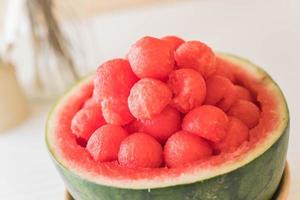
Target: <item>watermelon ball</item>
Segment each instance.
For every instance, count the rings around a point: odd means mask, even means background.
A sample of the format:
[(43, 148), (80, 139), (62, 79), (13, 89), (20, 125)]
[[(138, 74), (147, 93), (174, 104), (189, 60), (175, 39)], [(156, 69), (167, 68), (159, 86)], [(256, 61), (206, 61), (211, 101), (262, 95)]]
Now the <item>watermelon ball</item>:
[(100, 103), (96, 102), (96, 100), (92, 97), (87, 100), (85, 102), (83, 106), (83, 108), (92, 107), (96, 105), (94, 104), (98, 104)]
[(128, 133), (121, 127), (120, 126), (107, 124), (108, 125), (104, 125), (95, 131), (92, 135), (88, 141), (87, 146), (87, 150), (93, 158), (96, 161), (105, 162), (110, 161), (114, 161), (118, 159), (118, 154), (121, 142), (128, 136)]
[(239, 101), (235, 102), (229, 110), (227, 114), (230, 116), (236, 117), (246, 124), (250, 129), (257, 125), (259, 121), (260, 115), (260, 111), (257, 105), (249, 101), (243, 100), (237, 100)]
[(241, 144), (249, 139), (249, 130), (247, 126), (240, 120), (236, 118), (232, 117), (229, 117), (229, 121), (227, 129), (227, 133), (225, 137), (222, 141), (215, 143), (213, 143), (213, 146), (216, 151), (216, 152), (220, 153), (221, 152), (232, 152), (238, 148)]
[(185, 42), (184, 40), (176, 36), (166, 36), (160, 39), (166, 42), (170, 45), (172, 50), (175, 51), (179, 46)]
[(220, 109), (217, 107), (209, 105), (204, 105), (195, 108), (185, 115), (185, 116), (182, 123), (182, 129), (200, 136), (206, 139), (214, 142), (218, 142), (222, 140), (226, 135), (226, 130), (228, 123), (228, 118), (226, 114)]
[(133, 126), (135, 127), (136, 131), (141, 132), (143, 132), (149, 134), (159, 141), (159, 142), (163, 144), (170, 136), (181, 128), (181, 118), (180, 114), (176, 109), (169, 106), (167, 106), (162, 112), (155, 116), (151, 119), (139, 119), (135, 121)]
[(95, 130), (106, 123), (102, 115), (101, 107), (100, 104), (95, 104), (92, 106), (83, 108), (76, 113), (71, 122), (71, 129), (73, 134), (78, 138), (80, 138), (79, 140), (84, 143), (83, 141), (88, 141), (88, 140)]
[(133, 116), (139, 119), (150, 119), (161, 112), (170, 102), (172, 98), (172, 93), (168, 86), (164, 82), (157, 80), (149, 78), (143, 78), (136, 83), (131, 89), (130, 94), (128, 98), (128, 103), (129, 109)]
[(254, 100), (249, 90), (244, 87), (237, 85), (235, 86), (236, 90), (236, 99), (251, 101), (253, 101)]
[(162, 40), (152, 37), (144, 37), (139, 40), (131, 47), (127, 56), (133, 71), (140, 78), (154, 78), (162, 80), (167, 77), (174, 67), (174, 56), (172, 47), (166, 42)]
[(94, 95), (96, 100), (100, 103), (103, 99), (110, 98), (114, 98), (122, 96), (128, 96), (131, 88), (138, 79), (132, 71), (128, 61), (123, 59), (114, 59), (106, 62), (100, 66), (97, 70), (96, 75), (94, 79)]
[(216, 71), (215, 62), (215, 56), (212, 50), (208, 46), (203, 43), (199, 41), (188, 41), (179, 46), (176, 50), (174, 55), (176, 63), (180, 68), (192, 68), (200, 72), (204, 78), (208, 78), (210, 76)]
[(207, 90), (206, 95), (205, 104), (218, 106), (220, 108), (225, 111), (227, 111), (236, 100), (236, 92), (235, 87), (231, 81), (225, 77), (219, 76), (213, 76), (206, 80), (206, 86)]
[(176, 167), (177, 167), (197, 161), (202, 160), (208, 159), (212, 154), (213, 153), (212, 149), (208, 143), (208, 142), (198, 136), (193, 134), (186, 131), (179, 131), (171, 136), (167, 141), (164, 148), (164, 157), (166, 165), (171, 168)]
[(154, 138), (147, 134), (143, 133), (133, 133), (124, 140), (121, 144), (120, 149), (118, 155), (118, 160), (120, 164), (120, 165), (125, 166), (131, 168), (156, 168), (161, 166), (163, 161), (163, 151), (162, 147), (159, 142), (157, 142)]
[(206, 85), (204, 80), (201, 74), (194, 70), (192, 69), (184, 68), (182, 69), (176, 70), (174, 71), (170, 74), (168, 83), (170, 87), (175, 95), (175, 96), (172, 101), (172, 105), (177, 108), (180, 112), (186, 113), (197, 106), (201, 105), (203, 102), (205, 98), (206, 94)]
[(227, 78), (232, 82), (236, 81), (235, 80), (235, 76), (233, 72), (232, 73), (233, 68), (232, 70), (232, 64), (221, 58), (216, 57), (216, 70), (214, 74), (215, 75), (222, 76)]
[(129, 123), (134, 120), (134, 118), (130, 112), (128, 107), (127, 98), (126, 96), (124, 97), (109, 98), (102, 100), (101, 104), (102, 108), (103, 116), (106, 122), (111, 124), (118, 125), (125, 125)]

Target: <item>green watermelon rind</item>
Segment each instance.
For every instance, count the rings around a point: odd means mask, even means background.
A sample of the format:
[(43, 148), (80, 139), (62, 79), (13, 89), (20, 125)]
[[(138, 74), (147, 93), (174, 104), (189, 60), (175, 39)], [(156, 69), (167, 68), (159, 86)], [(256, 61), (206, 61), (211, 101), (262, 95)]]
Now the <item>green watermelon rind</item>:
[[(56, 106), (50, 115), (47, 125), (46, 132), (46, 143), (57, 168), (64, 180), (69, 191), (76, 200), (111, 200), (127, 199), (134, 200), (142, 199), (161, 200), (179, 200), (183, 199), (190, 200), (195, 199), (208, 200), (212, 199), (217, 200), (221, 199), (224, 200), (266, 200), (271, 198), (279, 184), (284, 169), (289, 135), (289, 115), (287, 105), (282, 93), (277, 85), (266, 72), (244, 59), (231, 55), (221, 53), (219, 56), (241, 65), (256, 76), (260, 76), (278, 95), (282, 102), (281, 108), (284, 116), (282, 122), (266, 141), (256, 148), (248, 155), (241, 159), (232, 163), (227, 163), (215, 169), (209, 171), (193, 173), (194, 177), (187, 175), (182, 179), (166, 181), (153, 180), (147, 181), (143, 180), (139, 181), (125, 182), (113, 180), (107, 181), (97, 177), (94, 179), (86, 172), (82, 172), (78, 169), (68, 168), (53, 147), (51, 135), (48, 130), (53, 117), (59, 106), (64, 104), (63, 99)], [(87, 82), (89, 78), (83, 80), (80, 84)], [(75, 90), (71, 89), (67, 96)]]

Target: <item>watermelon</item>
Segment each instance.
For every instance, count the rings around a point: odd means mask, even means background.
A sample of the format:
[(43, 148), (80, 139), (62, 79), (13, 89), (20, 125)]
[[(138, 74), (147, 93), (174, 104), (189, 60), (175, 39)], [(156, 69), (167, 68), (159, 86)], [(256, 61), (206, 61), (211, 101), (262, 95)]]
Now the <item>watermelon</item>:
[[(265, 71), (245, 59), (233, 55), (221, 53), (216, 53), (216, 58), (224, 60), (230, 67), (234, 77), (234, 83), (244, 87), (249, 90), (251, 98), (255, 99), (259, 111), (260, 119), (253, 125), (240, 125), (244, 121), (253, 120), (252, 115), (245, 119), (240, 119), (240, 114), (244, 106), (235, 106), (219, 112), (226, 112), (230, 120), (234, 117), (239, 124), (230, 129), (233, 133), (239, 129), (249, 130), (246, 136), (239, 136), (233, 140), (226, 138), (226, 143), (237, 143), (241, 145), (233, 151), (211, 155), (211, 152), (202, 157), (206, 158), (174, 167), (166, 165), (152, 168), (134, 168), (119, 164), (117, 160), (100, 163), (93, 158), (85, 147), (78, 144), (76, 136), (72, 133), (71, 124), (73, 118), (89, 99), (92, 95), (93, 77), (87, 77), (75, 86), (59, 100), (49, 116), (46, 128), (46, 143), (51, 156), (69, 191), (75, 200), (183, 200), (266, 200), (271, 199), (279, 186), (285, 164), (289, 134), (289, 114), (285, 99), (279, 87)], [(204, 149), (208, 149), (209, 142), (217, 142), (218, 151), (223, 149), (219, 139), (209, 141), (211, 137), (201, 138), (201, 142), (195, 142), (194, 147), (199, 145)], [(182, 58), (182, 62), (179, 62), (179, 67), (184, 68), (182, 63), (190, 58), (185, 55), (186, 50), (179, 46), (175, 58), (176, 62)], [(235, 95), (239, 97), (233, 105), (239, 105), (238, 101), (247, 101), (243, 95)], [(183, 127), (186, 141), (190, 140), (188, 129)], [(209, 73), (205, 72), (205, 78), (209, 78)], [(242, 142), (242, 138), (248, 138), (247, 142)], [(166, 145), (170, 146), (171, 141), (167, 141)], [(184, 151), (191, 152), (187, 147)], [(194, 151), (195, 156), (201, 155)], [(193, 68), (198, 68), (197, 62)], [(130, 133), (129, 138), (135, 135)], [(201, 137), (196, 134), (192, 137)], [(168, 146), (168, 152), (172, 152)], [(153, 158), (156, 166), (157, 161)], [(219, 110), (223, 109), (222, 105)]]

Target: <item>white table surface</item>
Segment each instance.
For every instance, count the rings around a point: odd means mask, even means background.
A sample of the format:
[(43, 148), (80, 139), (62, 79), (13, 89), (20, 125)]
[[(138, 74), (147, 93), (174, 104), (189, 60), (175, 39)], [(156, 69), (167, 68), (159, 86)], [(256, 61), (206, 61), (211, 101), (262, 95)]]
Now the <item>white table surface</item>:
[[(213, 48), (238, 54), (248, 58), (266, 69), (279, 84), (284, 92), (288, 101), (291, 115), (290, 143), (288, 155), (288, 159), (292, 170), (292, 186), (289, 199), (294, 200), (300, 200), (300, 88), (300, 1), (294, 0), (251, 0), (200, 0), (174, 4), (170, 6), (164, 5), (138, 9), (109, 14), (104, 14), (89, 21), (88, 24), (93, 26), (97, 35), (99, 55), (95, 61), (95, 65), (108, 58), (124, 55), (129, 45), (138, 38), (144, 35), (162, 36), (168, 34), (174, 34), (191, 39), (201, 39), (213, 47)], [(31, 117), (18, 127), (0, 134), (0, 200), (58, 200), (63, 198), (64, 186), (49, 157), (44, 142), (44, 128), (46, 116), (50, 108), (50, 104), (31, 104)]]

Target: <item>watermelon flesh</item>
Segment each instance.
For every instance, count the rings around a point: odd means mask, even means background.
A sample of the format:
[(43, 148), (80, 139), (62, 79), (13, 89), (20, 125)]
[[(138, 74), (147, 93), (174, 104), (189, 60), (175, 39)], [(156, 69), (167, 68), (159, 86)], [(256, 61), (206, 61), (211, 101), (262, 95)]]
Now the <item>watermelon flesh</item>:
[(132, 134), (125, 139), (121, 144), (118, 156), (119, 163), (124, 166), (132, 168), (152, 168), (159, 167), (162, 165), (163, 157), (163, 153), (161, 144), (159, 142), (149, 135), (144, 133), (137, 133), (139, 132)]
[(202, 138), (190, 133), (186, 131), (179, 131), (172, 135), (168, 140), (164, 148), (164, 153), (166, 165), (169, 167), (173, 167), (185, 165), (202, 159), (206, 159), (212, 156), (213, 151), (208, 142), (203, 139)]
[(94, 132), (94, 133), (88, 141), (87, 145), (87, 149), (91, 155), (94, 159), (95, 160), (102, 162), (109, 161), (113, 161), (117, 159), (120, 146), (122, 142), (128, 135), (128, 134), (122, 127), (115, 125), (108, 124), (102, 126)]
[(172, 93), (170, 89), (167, 84), (161, 81), (155, 79), (149, 78), (143, 78), (136, 83), (131, 89), (130, 94), (128, 98), (128, 103), (129, 109), (133, 115), (138, 119), (150, 119), (161, 113), (166, 107), (170, 102), (172, 98)]
[(177, 64), (179, 68), (192, 68), (200, 72), (204, 78), (207, 78), (213, 74), (216, 70), (215, 59), (216, 59), (214, 53), (210, 47), (209, 47), (205, 44), (199, 41), (187, 41), (178, 47), (175, 51), (174, 55), (176, 63)]
[[(174, 38), (168, 39), (169, 45), (155, 40), (155, 44), (162, 47), (165, 53), (169, 47), (175, 51), (176, 66), (171, 67), (182, 73), (177, 73), (175, 82), (167, 81), (165, 75), (170, 68), (167, 64), (174, 62), (166, 53), (163, 63), (166, 69), (161, 75), (152, 69), (153, 64), (143, 63), (141, 74), (136, 74), (140, 81), (127, 70), (132, 78), (122, 91), (105, 89), (96, 99), (101, 79), (97, 79), (97, 85), (90, 77), (84, 80), (62, 99), (49, 118), (47, 132), (47, 144), (71, 192), (76, 199), (181, 199), (250, 199), (266, 199), (271, 197), (279, 182), (283, 169), (288, 137), (288, 115), (284, 98), (277, 86), (264, 72), (245, 61), (236, 57), (212, 53), (210, 48), (199, 42), (187, 42), (176, 40), (176, 45), (170, 43)], [(79, 143), (81, 131), (74, 132), (71, 125), (77, 114), (91, 107), (96, 102), (100, 108), (106, 122), (94, 125), (92, 130), (88, 125), (87, 148)], [(133, 47), (131, 58), (133, 63), (141, 63), (141, 60), (133, 58), (141, 53), (144, 57), (156, 55), (147, 50), (159, 48), (145, 40)], [(112, 109), (103, 108), (104, 102), (112, 99), (116, 100)], [(187, 72), (199, 73), (195, 77), (201, 77), (199, 82), (190, 78)], [(249, 181), (257, 182), (261, 178), (260, 182), (249, 192)], [(100, 131), (106, 126), (119, 127), (110, 131)], [(119, 88), (106, 83), (100, 87)], [(121, 65), (126, 67), (131, 66), (125, 61), (121, 60)], [(102, 143), (103, 138), (109, 138), (110, 142)], [(200, 54), (201, 59), (192, 61)], [(193, 94), (198, 88), (201, 93)], [(104, 116), (118, 116), (109, 119)], [(221, 71), (221, 63), (226, 63)], [(231, 187), (237, 191), (227, 191)], [(104, 144), (102, 150), (98, 144)], [(121, 102), (121, 110), (117, 105)], [(265, 166), (273, 162), (273, 166)], [(164, 59), (160, 54), (158, 59)], [(274, 156), (278, 159), (270, 160)], [(191, 67), (185, 68), (188, 63)], [(137, 70), (135, 65), (133, 73)], [(128, 102), (124, 101), (127, 96)]]
[(133, 71), (140, 78), (147, 78), (164, 79), (168, 77), (169, 73), (173, 70), (174, 66), (174, 53), (173, 55), (174, 47), (169, 42), (152, 37), (147, 36), (142, 38), (132, 45), (127, 56)]
[(174, 52), (179, 46), (185, 42), (184, 40), (176, 36), (164, 36), (166, 37), (162, 37), (161, 40), (166, 41), (171, 47)]
[(184, 69), (179, 69), (172, 72), (169, 76), (168, 84), (170, 88), (171, 88), (173, 92), (175, 97), (173, 99), (171, 104), (178, 110), (183, 113), (186, 113), (197, 106), (202, 105), (204, 100), (205, 100), (206, 94), (206, 84), (201, 74), (196, 71), (192, 69), (182, 68)]
[(132, 133), (133, 132), (143, 132), (148, 134), (152, 136), (157, 139), (157, 141), (161, 142), (162, 144), (166, 142), (166, 141), (171, 135), (180, 130), (181, 126), (181, 119), (180, 112), (174, 108), (170, 106), (167, 106), (162, 112), (151, 119), (139, 119), (135, 120), (132, 124), (128, 125), (130, 126), (128, 131)]

